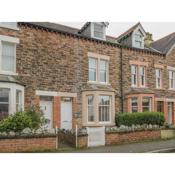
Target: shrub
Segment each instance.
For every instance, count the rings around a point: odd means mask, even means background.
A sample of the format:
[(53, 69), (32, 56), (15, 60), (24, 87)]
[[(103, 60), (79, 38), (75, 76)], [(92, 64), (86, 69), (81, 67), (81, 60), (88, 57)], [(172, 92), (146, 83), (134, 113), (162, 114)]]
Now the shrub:
[(139, 112), (137, 113), (121, 113), (117, 115), (119, 116), (116, 116), (116, 125), (119, 126), (123, 125), (127, 126), (138, 125), (149, 124), (163, 126), (165, 121), (163, 113), (157, 112)]
[(37, 106), (33, 106), (26, 111), (17, 112), (4, 119), (0, 121), (0, 132), (9, 132), (11, 131), (16, 132), (20, 132), (26, 128), (35, 129), (37, 129), (43, 126), (46, 122), (46, 120), (44, 118), (43, 114), (39, 109)]

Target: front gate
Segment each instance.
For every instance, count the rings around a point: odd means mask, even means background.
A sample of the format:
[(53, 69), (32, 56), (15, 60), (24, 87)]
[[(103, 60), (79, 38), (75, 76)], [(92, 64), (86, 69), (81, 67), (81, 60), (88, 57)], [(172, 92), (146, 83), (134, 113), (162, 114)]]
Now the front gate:
[(101, 146), (105, 145), (105, 127), (87, 127), (88, 137), (88, 147)]

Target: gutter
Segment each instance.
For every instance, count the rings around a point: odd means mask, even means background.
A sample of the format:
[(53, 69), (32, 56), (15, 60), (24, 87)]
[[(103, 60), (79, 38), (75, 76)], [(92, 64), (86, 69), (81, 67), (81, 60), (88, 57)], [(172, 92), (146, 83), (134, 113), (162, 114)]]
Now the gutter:
[(120, 67), (121, 77), (120, 82), (121, 86), (120, 84), (121, 90), (120, 88), (121, 93), (120, 97), (121, 101), (121, 111), (123, 114), (124, 108), (124, 103), (123, 99), (124, 101), (123, 88), (123, 47), (121, 47), (120, 60), (120, 64), (121, 62)]

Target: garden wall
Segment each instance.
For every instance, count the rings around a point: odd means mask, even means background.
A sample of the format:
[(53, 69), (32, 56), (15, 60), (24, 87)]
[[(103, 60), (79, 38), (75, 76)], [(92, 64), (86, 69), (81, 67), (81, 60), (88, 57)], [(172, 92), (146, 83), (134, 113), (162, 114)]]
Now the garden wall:
[(34, 151), (51, 150), (56, 149), (56, 140), (55, 136), (49, 136), (31, 137), (14, 137), (16, 136), (9, 138), (0, 138), (0, 152), (30, 152)]
[(106, 135), (106, 139), (105, 137), (106, 143), (106, 145), (112, 145), (125, 143), (140, 142), (138, 141), (152, 140), (161, 139), (161, 131), (159, 130), (151, 130), (153, 131), (147, 130), (149, 131), (143, 131), (127, 132), (118, 132), (120, 133), (112, 132), (107, 132)]

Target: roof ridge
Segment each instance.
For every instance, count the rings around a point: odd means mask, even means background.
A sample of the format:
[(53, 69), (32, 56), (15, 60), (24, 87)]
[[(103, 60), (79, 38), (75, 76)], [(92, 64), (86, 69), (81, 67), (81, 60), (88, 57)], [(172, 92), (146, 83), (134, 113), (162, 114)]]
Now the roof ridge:
[(127, 30), (123, 33), (117, 37), (115, 38), (118, 40), (123, 36), (124, 36), (128, 33), (130, 32), (128, 31), (131, 31), (139, 25), (142, 23), (138, 22), (136, 24), (132, 26)]
[(162, 40), (172, 35), (175, 35), (175, 32), (173, 32), (169, 34), (164, 36), (161, 38), (153, 42), (152, 44), (160, 41), (161, 40)]

